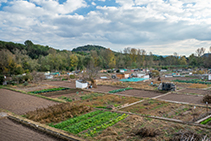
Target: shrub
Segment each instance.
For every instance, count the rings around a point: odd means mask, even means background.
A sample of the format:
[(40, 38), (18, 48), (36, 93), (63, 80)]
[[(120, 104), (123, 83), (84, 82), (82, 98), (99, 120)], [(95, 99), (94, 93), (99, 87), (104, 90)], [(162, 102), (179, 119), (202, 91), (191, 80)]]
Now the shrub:
[(70, 75), (70, 77), (69, 75), (70, 79), (75, 79), (75, 75)]
[(152, 70), (151, 73), (152, 73), (152, 77), (158, 77), (159, 75), (159, 71), (157, 70)]
[(27, 73), (24, 77), (23, 75), (23, 80), (28, 81), (32, 80), (33, 78), (33, 76), (29, 73)]
[(0, 85), (2, 85), (4, 81), (4, 75), (0, 75)]
[(211, 95), (208, 94), (203, 97), (203, 102), (206, 103), (206, 102), (211, 103)]

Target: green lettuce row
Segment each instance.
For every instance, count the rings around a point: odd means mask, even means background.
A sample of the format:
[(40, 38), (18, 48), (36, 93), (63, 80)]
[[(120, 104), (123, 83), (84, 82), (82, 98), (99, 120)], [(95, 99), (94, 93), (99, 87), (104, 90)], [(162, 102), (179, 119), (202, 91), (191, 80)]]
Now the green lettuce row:
[(67, 127), (63, 128), (63, 130), (70, 132), (74, 134), (80, 133), (80, 132), (95, 126), (98, 125), (102, 124), (109, 121), (112, 118), (118, 117), (121, 114), (109, 112), (106, 112), (95, 116), (91, 118), (80, 122)]
[(110, 93), (114, 93), (121, 92), (127, 90), (133, 89), (134, 88), (126, 87), (128, 88), (114, 90), (108, 92)]
[(92, 129), (94, 130), (90, 130), (87, 134), (86, 132), (86, 136), (92, 136), (97, 133), (104, 129), (106, 129), (108, 127), (112, 126), (118, 122), (126, 118), (128, 115), (124, 114), (120, 116), (111, 120), (108, 122), (95, 127), (95, 128)]
[(76, 123), (80, 121), (86, 120), (86, 119), (94, 116), (99, 114), (103, 112), (104, 111), (96, 110), (98, 111), (94, 111), (80, 116), (79, 117), (71, 118), (67, 120), (62, 122), (55, 125), (50, 125), (53, 127), (60, 129), (62, 129), (66, 127), (71, 125), (72, 124)]

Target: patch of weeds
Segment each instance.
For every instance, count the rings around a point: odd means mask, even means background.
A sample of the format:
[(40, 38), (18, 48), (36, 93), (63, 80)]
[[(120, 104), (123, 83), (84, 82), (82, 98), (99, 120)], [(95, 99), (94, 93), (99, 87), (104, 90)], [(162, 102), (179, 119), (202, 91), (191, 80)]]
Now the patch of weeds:
[(146, 117), (143, 119), (147, 121), (152, 121), (152, 118)]
[(91, 93), (93, 94), (89, 94), (79, 97), (83, 100), (92, 99), (92, 98), (100, 96), (103, 96), (103, 94), (95, 93)]

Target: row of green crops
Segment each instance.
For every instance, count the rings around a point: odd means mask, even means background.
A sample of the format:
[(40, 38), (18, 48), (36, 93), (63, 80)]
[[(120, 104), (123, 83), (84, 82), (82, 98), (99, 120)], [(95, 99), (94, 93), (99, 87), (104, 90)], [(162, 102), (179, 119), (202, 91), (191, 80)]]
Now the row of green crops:
[(192, 83), (205, 84), (211, 84), (211, 82), (207, 82), (201, 81), (198, 79), (184, 80), (179, 80), (177, 79), (172, 81), (176, 82), (187, 83)]
[(66, 88), (61, 87), (57, 88), (45, 89), (39, 91), (35, 91), (29, 92), (35, 94), (42, 93), (51, 92), (65, 90), (69, 89), (71, 88)]
[(123, 114), (121, 114), (113, 112), (108, 111), (104, 112), (105, 111), (96, 110), (98, 111), (91, 112), (84, 115), (82, 115), (78, 117), (72, 118), (68, 120), (62, 122), (55, 125), (52, 124), (48, 125), (62, 130), (64, 130), (74, 134), (77, 134), (88, 129), (91, 129), (87, 135), (90, 136), (91, 136), (100, 131), (108, 127), (113, 125), (119, 121), (127, 117), (129, 115)]
[(114, 90), (108, 92), (110, 93), (114, 93), (121, 92), (127, 90), (133, 89), (134, 88), (126, 87), (128, 88)]
[(205, 120), (200, 123), (204, 125), (206, 124), (210, 122), (211, 122), (211, 118), (209, 118)]
[(86, 132), (86, 136), (92, 136), (97, 133), (107, 128), (108, 127), (109, 127), (126, 118), (128, 115), (124, 114), (118, 117), (108, 121), (108, 122), (95, 127), (96, 128), (94, 128), (87, 133)]
[(78, 116), (80, 117), (71, 118), (67, 120), (62, 122), (55, 125), (49, 125), (56, 128), (62, 129), (75, 123), (78, 123), (79, 121), (86, 120), (86, 119), (94, 116), (103, 112), (104, 111), (96, 110), (98, 111), (91, 112), (84, 115)]

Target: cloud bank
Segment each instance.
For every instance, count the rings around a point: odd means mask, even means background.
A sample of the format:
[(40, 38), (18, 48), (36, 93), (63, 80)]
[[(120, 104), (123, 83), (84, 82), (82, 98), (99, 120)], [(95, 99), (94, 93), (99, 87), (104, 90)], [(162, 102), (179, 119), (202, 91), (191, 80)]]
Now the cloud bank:
[(31, 0), (27, 1), (19, 0), (0, 0), (0, 40), (18, 42), (22, 43), (26, 40), (30, 40), (36, 44), (48, 45), (60, 49), (66, 49), (70, 50), (75, 47), (87, 44), (101, 45), (112, 49), (116, 51), (122, 50), (126, 47), (131, 47), (144, 49), (148, 52), (152, 52), (155, 54), (172, 54), (176, 52), (181, 55), (189, 55), (195, 52), (196, 49), (200, 47), (209, 48), (211, 45), (211, 1), (205, 0), (122, 0), (76, 0), (68, 0), (64, 1), (58, 0)]

